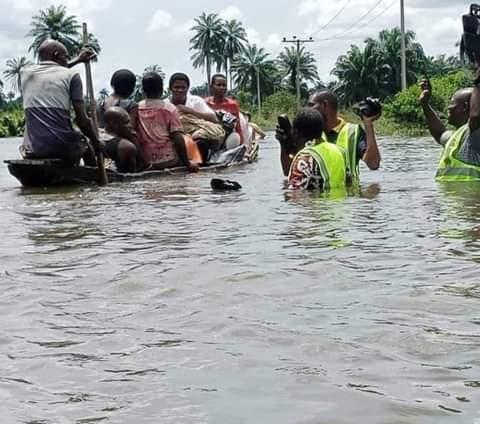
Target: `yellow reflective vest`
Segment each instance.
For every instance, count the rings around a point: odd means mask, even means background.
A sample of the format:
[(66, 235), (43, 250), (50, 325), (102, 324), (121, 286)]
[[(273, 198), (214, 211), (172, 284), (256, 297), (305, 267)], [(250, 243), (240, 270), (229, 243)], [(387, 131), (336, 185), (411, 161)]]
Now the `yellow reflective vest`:
[[(306, 147), (300, 151), (292, 162), (292, 166), (295, 164), (297, 156), (306, 155), (310, 155), (318, 165), (323, 183), (323, 190), (345, 187), (348, 172), (347, 161), (347, 156), (345, 150), (334, 144), (326, 142), (321, 142), (315, 145)], [(289, 172), (292, 173), (292, 167)]]
[[(358, 182), (359, 176), (359, 169), (357, 157), (357, 147), (361, 132), (360, 131), (360, 125), (349, 123), (340, 118), (339, 117), (340, 123), (334, 130), (338, 134), (336, 142), (336, 145), (344, 149), (347, 155), (347, 165), (353, 180)], [(322, 141), (328, 141), (324, 133), (321, 138)]]
[(466, 163), (457, 158), (459, 150), (460, 150), (464, 143), (468, 134), (468, 124), (465, 125), (457, 129), (447, 142), (446, 144), (437, 169), (436, 176), (436, 181), (450, 181), (457, 182), (480, 181), (480, 165), (474, 165)]

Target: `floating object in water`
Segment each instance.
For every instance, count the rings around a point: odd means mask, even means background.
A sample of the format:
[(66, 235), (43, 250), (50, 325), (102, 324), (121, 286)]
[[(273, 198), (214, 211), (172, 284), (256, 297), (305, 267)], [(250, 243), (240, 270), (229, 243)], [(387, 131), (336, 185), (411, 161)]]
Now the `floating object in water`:
[(229, 180), (226, 180), (215, 178), (210, 181), (212, 189), (216, 190), (229, 191), (236, 191), (241, 189), (242, 187), (238, 182)]

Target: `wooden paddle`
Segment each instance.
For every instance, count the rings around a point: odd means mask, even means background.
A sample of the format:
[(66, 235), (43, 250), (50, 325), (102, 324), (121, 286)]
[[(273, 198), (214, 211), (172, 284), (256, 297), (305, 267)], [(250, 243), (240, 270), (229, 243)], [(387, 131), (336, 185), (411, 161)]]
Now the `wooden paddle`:
[[(87, 87), (88, 109), (90, 113), (90, 116), (94, 130), (98, 137), (98, 126), (96, 110), (96, 104), (94, 91), (93, 84), (92, 74), (90, 62), (88, 60), (85, 64)], [(102, 151), (97, 151), (96, 155), (98, 171), (98, 179), (97, 181), (98, 185), (103, 186), (108, 184), (108, 180), (104, 164), (103, 155)], [(88, 33), (87, 24), (83, 23), (82, 27), (83, 31), (83, 42), (84, 48), (88, 43)]]

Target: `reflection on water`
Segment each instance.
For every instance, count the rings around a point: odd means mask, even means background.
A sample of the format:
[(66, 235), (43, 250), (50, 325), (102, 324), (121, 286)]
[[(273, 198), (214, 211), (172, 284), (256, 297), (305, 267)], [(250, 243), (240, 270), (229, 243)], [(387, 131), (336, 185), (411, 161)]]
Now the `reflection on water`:
[[(0, 164), (0, 217), (4, 226), (0, 248), (0, 345), (4, 363), (0, 369), (1, 423), (260, 423), (347, 423), (360, 421), (372, 423), (473, 423), (480, 418), (478, 341), (480, 336), (478, 262), (480, 223), (480, 189), (475, 185), (438, 185), (432, 179), (439, 150), (428, 140), (383, 139), (381, 145), (385, 160), (381, 172), (363, 171), (361, 188), (352, 192), (320, 195), (286, 192), (281, 179), (276, 142), (267, 140), (259, 163), (247, 168), (219, 173), (243, 184), (242, 192), (213, 193), (208, 174), (96, 187), (78, 187), (56, 190), (22, 190)], [(15, 141), (3, 141), (0, 159), (15, 155)]]

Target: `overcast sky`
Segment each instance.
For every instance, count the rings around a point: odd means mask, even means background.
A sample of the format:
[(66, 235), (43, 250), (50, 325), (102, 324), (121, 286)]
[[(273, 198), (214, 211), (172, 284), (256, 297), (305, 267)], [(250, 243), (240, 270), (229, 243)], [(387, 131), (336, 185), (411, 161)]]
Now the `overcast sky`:
[[(346, 52), (351, 44), (361, 44), (366, 36), (375, 36), (381, 29), (399, 26), (399, 0), (277, 0), (273, 1), (245, 0), (228, 2), (220, 0), (186, 0), (182, 1), (150, 0), (135, 1), (119, 0), (66, 0), (62, 2), (43, 0), (0, 0), (1, 9), (0, 24), (0, 69), (3, 70), (5, 61), (9, 58), (26, 55), (31, 39), (25, 37), (32, 15), (51, 4), (65, 4), (69, 12), (88, 22), (91, 30), (99, 39), (102, 49), (98, 64), (94, 66), (96, 91), (109, 85), (110, 74), (117, 69), (125, 67), (140, 73), (146, 65), (159, 64), (168, 76), (175, 71), (185, 72), (191, 76), (193, 86), (204, 82), (205, 76), (202, 70), (194, 70), (190, 64), (189, 40), (193, 34), (189, 31), (194, 19), (203, 12), (216, 13), (227, 19), (236, 19), (242, 21), (246, 29), (250, 43), (256, 43), (275, 56), (284, 47), (281, 42), (282, 37), (298, 36), (304, 38), (312, 36), (316, 41), (307, 45), (308, 50), (314, 53), (322, 80), (327, 81), (331, 79), (330, 72), (338, 56)], [(457, 51), (455, 44), (461, 33), (461, 15), (467, 12), (471, 0), (405, 0), (407, 29), (414, 30), (428, 55), (453, 54)]]

